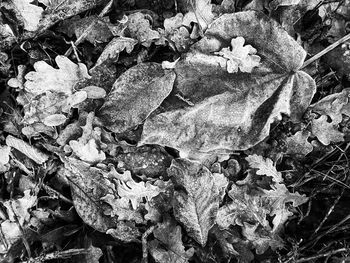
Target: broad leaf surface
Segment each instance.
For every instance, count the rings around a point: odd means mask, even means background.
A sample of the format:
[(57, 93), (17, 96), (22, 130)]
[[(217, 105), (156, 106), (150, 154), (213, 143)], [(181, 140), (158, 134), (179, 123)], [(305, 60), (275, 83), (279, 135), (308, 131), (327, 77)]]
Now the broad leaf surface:
[(186, 159), (173, 160), (172, 164), (168, 171), (169, 175), (172, 176), (175, 182), (175, 186), (181, 186), (184, 190), (174, 190), (174, 214), (177, 220), (181, 222), (191, 237), (192, 237), (203, 246), (206, 244), (208, 233), (210, 229), (214, 224), (219, 204), (219, 190), (210, 171), (204, 166), (196, 162), (192, 162)]
[[(164, 104), (165, 108), (164, 112), (152, 116), (146, 120), (140, 144), (156, 144), (173, 147), (185, 156), (196, 159), (200, 159), (202, 155), (216, 153), (222, 154), (234, 150), (242, 150), (250, 148), (268, 136), (271, 123), (276, 119), (280, 119), (281, 113), (290, 114), (293, 120), (299, 119), (309, 104), (315, 91), (315, 82), (310, 76), (303, 72), (298, 70), (303, 63), (306, 53), (276, 22), (257, 12), (250, 11), (223, 15), (214, 21), (206, 32), (204, 38), (194, 45), (189, 53), (176, 64), (175, 70), (177, 77), (175, 84), (175, 92), (183, 97), (182, 101), (174, 97), (167, 99)], [(214, 54), (223, 48), (228, 47), (234, 37), (243, 37), (247, 43), (257, 50), (257, 55), (261, 57), (260, 65), (254, 68), (252, 73), (228, 73), (226, 69), (226, 59)]]
[(142, 123), (162, 102), (169, 94), (171, 92), (175, 78), (175, 73), (167, 70), (163, 70), (160, 64), (154, 63), (141, 63), (131, 68), (125, 72), (118, 78), (114, 84), (111, 92), (107, 97), (105, 103), (98, 113), (98, 115), (105, 126), (118, 134)]

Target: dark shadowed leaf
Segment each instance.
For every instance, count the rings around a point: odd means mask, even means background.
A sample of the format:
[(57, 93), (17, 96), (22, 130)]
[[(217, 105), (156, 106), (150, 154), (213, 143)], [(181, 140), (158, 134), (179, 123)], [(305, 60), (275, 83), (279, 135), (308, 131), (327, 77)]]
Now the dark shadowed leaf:
[[(167, 218), (163, 223), (159, 223), (153, 232), (154, 237), (158, 240), (152, 241), (149, 243), (150, 253), (153, 257), (158, 263), (186, 263), (192, 257), (194, 253), (194, 249), (192, 248), (185, 250), (182, 239), (181, 227), (178, 225), (176, 225), (176, 221), (171, 218)], [(165, 248), (164, 250), (163, 245)]]

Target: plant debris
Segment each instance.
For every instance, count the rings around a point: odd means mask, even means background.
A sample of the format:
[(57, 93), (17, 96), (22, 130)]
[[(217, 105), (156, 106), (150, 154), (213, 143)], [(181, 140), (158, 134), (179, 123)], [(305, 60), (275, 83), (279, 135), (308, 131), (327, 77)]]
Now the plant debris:
[(264, 0), (242, 1), (235, 0), (119, 1), (97, 0), (60, 1), (54, 0), (10, 0), (0, 3), (0, 173), (1, 177), (0, 240), (0, 262), (121, 262), (163, 263), (226, 262), (347, 262), (349, 255), (349, 153), (350, 143), (349, 32), (350, 14), (349, 1)]

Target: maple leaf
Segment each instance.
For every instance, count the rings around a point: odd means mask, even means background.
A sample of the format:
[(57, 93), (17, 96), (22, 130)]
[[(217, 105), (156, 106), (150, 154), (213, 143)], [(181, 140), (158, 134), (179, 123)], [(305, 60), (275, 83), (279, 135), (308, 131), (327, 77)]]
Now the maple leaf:
[[(257, 144), (268, 136), (271, 123), (281, 118), (281, 113), (289, 114), (292, 120), (299, 120), (309, 105), (316, 88), (314, 80), (304, 72), (297, 70), (302, 66), (306, 53), (302, 47), (289, 36), (276, 22), (257, 12), (249, 11), (222, 15), (212, 23), (202, 39), (191, 47), (190, 51), (175, 65), (176, 80), (174, 84), (174, 94), (180, 94), (183, 100), (171, 94), (164, 102), (162, 111), (147, 118), (144, 124), (141, 139), (138, 145), (155, 144), (175, 148), (180, 152), (180, 156), (196, 160), (201, 160), (213, 154), (224, 155), (233, 150), (245, 150)], [(223, 57), (214, 54), (226, 46), (228, 42), (240, 35), (250, 44), (256, 48), (261, 59), (259, 66), (254, 68), (251, 74), (241, 72), (231, 74), (226, 71), (227, 60)]]
[(83, 133), (81, 137), (77, 140), (71, 140), (68, 145), (71, 147), (73, 152), (82, 160), (91, 163), (95, 163), (100, 162), (106, 159), (105, 153), (98, 147), (97, 142), (101, 143), (101, 129), (98, 127), (93, 128), (94, 112), (88, 114), (86, 121), (86, 125), (82, 127)]
[[(176, 221), (168, 217), (163, 223), (159, 223), (153, 231), (153, 235), (158, 240), (152, 241), (148, 244), (150, 251), (150, 253), (157, 263), (186, 263), (193, 256), (194, 252), (194, 248), (192, 248), (185, 250), (182, 240), (181, 226), (176, 225)], [(165, 245), (165, 249), (161, 247)]]
[(204, 166), (186, 159), (177, 159), (172, 161), (172, 163), (168, 171), (169, 176), (174, 180), (174, 184), (183, 187), (184, 190), (174, 190), (174, 214), (176, 219), (182, 223), (189, 234), (192, 237), (203, 246), (205, 246), (209, 230), (214, 224), (216, 215), (219, 205), (219, 190), (210, 171)]
[(238, 72), (238, 68), (243, 72), (251, 73), (254, 67), (258, 66), (261, 58), (255, 54), (257, 53), (257, 50), (250, 45), (243, 46), (245, 41), (243, 37), (239, 37), (231, 39), (231, 48), (224, 48), (220, 51), (214, 53), (228, 59), (227, 64), (227, 72), (232, 73)]

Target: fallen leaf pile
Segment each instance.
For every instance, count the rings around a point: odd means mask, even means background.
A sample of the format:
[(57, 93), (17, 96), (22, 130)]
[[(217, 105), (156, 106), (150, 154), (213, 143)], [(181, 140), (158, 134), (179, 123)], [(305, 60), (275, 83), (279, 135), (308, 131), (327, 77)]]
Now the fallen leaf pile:
[[(316, 82), (303, 67), (307, 52), (282, 24), (260, 11), (275, 12), (296, 9), (300, 1), (249, 1), (238, 13), (239, 2), (202, 0), (180, 1), (160, 17), (148, 4), (141, 1), (99, 1), (11, 0), (0, 4), (3, 14), (0, 26), (1, 47), (8, 47), (22, 40), (21, 50), (36, 50), (29, 54), (32, 64), (16, 66), (17, 75), (6, 81), (13, 95), (12, 105), (19, 109), (0, 114), (2, 129), (0, 133), (0, 172), (5, 193), (1, 200), (0, 219), (1, 238), (0, 257), (5, 262), (58, 259), (73, 256), (80, 262), (130, 262), (126, 259), (113, 259), (113, 246), (127, 247), (142, 246), (142, 255), (137, 253), (138, 261), (165, 263), (174, 262), (229, 262), (231, 258), (243, 262), (259, 262), (260, 256), (285, 248), (284, 230), (291, 217), (299, 218), (298, 207), (308, 202), (309, 198), (288, 185), (281, 163), (283, 157), (299, 160), (312, 152), (350, 139), (350, 88), (315, 101)], [(34, 47), (30, 41), (43, 35), (67, 45), (67, 52), (53, 52), (49, 41)], [(286, 118), (293, 128), (278, 139), (273, 135)], [(66, 238), (77, 237), (67, 255), (53, 252), (66, 248)], [(5, 53), (0, 72), (8, 72), (11, 66)], [(125, 5), (134, 8), (122, 12)], [(86, 12), (95, 8), (98, 14)]]

